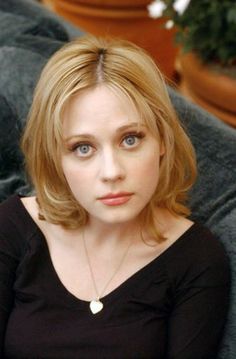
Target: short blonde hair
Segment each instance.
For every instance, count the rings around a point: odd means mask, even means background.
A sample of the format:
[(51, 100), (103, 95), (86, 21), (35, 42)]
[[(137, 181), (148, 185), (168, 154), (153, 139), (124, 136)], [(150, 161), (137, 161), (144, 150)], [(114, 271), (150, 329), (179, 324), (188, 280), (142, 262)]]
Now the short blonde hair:
[(41, 217), (53, 223), (60, 224), (68, 228), (77, 228), (85, 224), (87, 219), (87, 213), (74, 198), (67, 183), (61, 167), (62, 129), (62, 123), (63, 111), (71, 96), (82, 90), (96, 87), (99, 84), (103, 84), (113, 89), (118, 89), (132, 100), (140, 115), (147, 125), (163, 144), (166, 151), (161, 160), (159, 183), (150, 202), (143, 211), (145, 222), (155, 233), (155, 222), (154, 213), (157, 205), (166, 208), (174, 214), (187, 216), (190, 212), (186, 205), (187, 193), (195, 180), (196, 172), (195, 154), (191, 143), (180, 123), (169, 98), (164, 79), (154, 62), (146, 52), (130, 42), (122, 40), (108, 40), (96, 38), (92, 36), (87, 36), (75, 40), (67, 44), (54, 54), (44, 68), (35, 90), (32, 104), (22, 141), (22, 149), (25, 156), (26, 168), (34, 185), (41, 213)]

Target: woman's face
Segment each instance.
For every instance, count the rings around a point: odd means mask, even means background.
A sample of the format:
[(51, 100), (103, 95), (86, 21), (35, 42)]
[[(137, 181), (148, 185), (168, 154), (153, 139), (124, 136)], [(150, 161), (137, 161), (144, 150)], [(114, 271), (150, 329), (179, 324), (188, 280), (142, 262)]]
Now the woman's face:
[(163, 151), (156, 139), (142, 121), (131, 101), (123, 95), (118, 96), (104, 84), (93, 89), (85, 90), (74, 96), (67, 106), (63, 119), (63, 134), (66, 149), (62, 155), (62, 167), (65, 177), (74, 196), (83, 208), (88, 212), (90, 219), (94, 219), (111, 224), (128, 222), (138, 218), (139, 214), (148, 203), (152, 196), (158, 183), (159, 173), (159, 161)]

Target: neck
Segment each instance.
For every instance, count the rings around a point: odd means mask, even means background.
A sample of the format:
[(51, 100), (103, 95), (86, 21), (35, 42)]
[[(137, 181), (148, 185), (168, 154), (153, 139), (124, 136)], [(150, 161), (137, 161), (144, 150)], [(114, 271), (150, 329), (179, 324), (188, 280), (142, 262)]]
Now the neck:
[(123, 224), (107, 224), (101, 223), (95, 220), (90, 219), (88, 223), (84, 229), (86, 237), (90, 243), (94, 246), (99, 246), (99, 247), (108, 245), (114, 247), (119, 246), (126, 245), (126, 243), (130, 242), (132, 238), (140, 238), (141, 229), (139, 225), (136, 221)]

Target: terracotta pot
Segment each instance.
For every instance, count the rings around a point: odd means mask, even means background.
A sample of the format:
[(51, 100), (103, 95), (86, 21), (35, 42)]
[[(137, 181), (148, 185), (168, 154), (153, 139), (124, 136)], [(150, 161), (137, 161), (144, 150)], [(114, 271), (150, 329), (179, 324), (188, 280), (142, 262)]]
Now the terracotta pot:
[(236, 127), (236, 103), (235, 99), (236, 93), (236, 79), (223, 74), (216, 70), (214, 66), (204, 65), (193, 53), (190, 53), (179, 56), (179, 64), (181, 80), (180, 85), (180, 91), (195, 102), (227, 123), (235, 127)]
[(81, 4), (88, 5), (89, 3), (90, 7), (92, 5), (100, 7), (100, 6), (105, 7), (119, 7), (117, 8), (124, 7), (130, 7), (147, 6), (150, 2), (150, 0), (78, 0), (74, 0)]
[(149, 18), (147, 10), (147, 6), (150, 2), (150, 0), (68, 0), (44, 0), (44, 3), (56, 12), (82, 29), (97, 36), (104, 36), (109, 35), (127, 39), (146, 49), (152, 55), (159, 67), (166, 77), (173, 80), (175, 73), (175, 61), (178, 49), (174, 44), (175, 29), (168, 30), (163, 27), (165, 20), (156, 20)]

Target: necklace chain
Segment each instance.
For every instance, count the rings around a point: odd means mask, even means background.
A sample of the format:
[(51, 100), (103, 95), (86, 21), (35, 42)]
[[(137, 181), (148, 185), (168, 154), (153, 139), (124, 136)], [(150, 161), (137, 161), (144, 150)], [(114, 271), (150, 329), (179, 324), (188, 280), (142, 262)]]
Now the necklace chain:
[(93, 313), (93, 310), (91, 306), (92, 305), (95, 303), (99, 303), (99, 308), (101, 308), (92, 314), (94, 314), (99, 311), (102, 310), (103, 306), (103, 305), (100, 300), (101, 296), (102, 297), (110, 283), (111, 283), (115, 276), (117, 274), (121, 267), (128, 253), (132, 243), (132, 241), (131, 240), (124, 253), (119, 263), (119, 264), (112, 275), (109, 279), (100, 293), (99, 295), (99, 293), (96, 282), (89, 255), (84, 236), (84, 232), (83, 230), (82, 236), (84, 247), (85, 252), (89, 268), (91, 277), (96, 294), (96, 300), (92, 300), (90, 303), (90, 308)]

